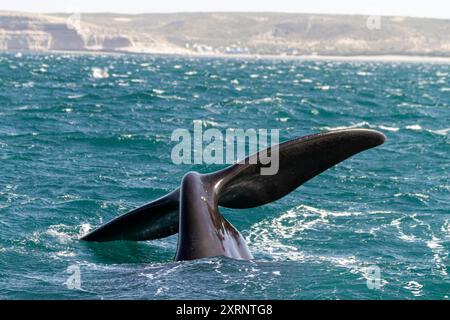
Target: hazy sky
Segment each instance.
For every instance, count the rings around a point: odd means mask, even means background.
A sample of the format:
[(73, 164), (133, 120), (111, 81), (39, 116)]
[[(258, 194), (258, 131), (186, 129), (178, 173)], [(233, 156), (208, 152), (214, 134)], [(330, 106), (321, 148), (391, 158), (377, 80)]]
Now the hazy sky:
[(394, 0), (293, 0), (156, 0), (38, 0), (1, 0), (0, 10), (42, 12), (73, 12), (74, 10), (84, 12), (110, 12), (133, 13), (158, 12), (216, 11), (267, 11), (288, 12), (321, 13), (394, 15), (441, 18), (450, 18), (450, 0), (444, 0)]

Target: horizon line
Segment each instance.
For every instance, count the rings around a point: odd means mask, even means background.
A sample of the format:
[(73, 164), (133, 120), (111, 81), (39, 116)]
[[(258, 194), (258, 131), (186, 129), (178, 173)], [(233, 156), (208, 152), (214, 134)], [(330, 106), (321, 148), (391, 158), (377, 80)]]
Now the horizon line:
[(425, 16), (396, 15), (382, 14), (356, 13), (330, 13), (308, 12), (299, 12), (277, 11), (178, 11), (156, 12), (142, 12), (138, 13), (132, 12), (99, 11), (78, 11), (74, 10), (72, 11), (48, 12), (25, 11), (13, 10), (6, 10), (0, 9), (0, 13), (20, 13), (34, 15), (57, 15), (78, 13), (83, 14), (97, 14), (114, 15), (112, 14), (133, 16), (142, 15), (154, 15), (161, 14), (159, 15), (194, 14), (269, 14), (301, 15), (343, 16), (356, 16), (365, 17), (376, 16), (390, 18), (402, 18), (421, 19), (444, 20), (450, 20), (450, 18)]

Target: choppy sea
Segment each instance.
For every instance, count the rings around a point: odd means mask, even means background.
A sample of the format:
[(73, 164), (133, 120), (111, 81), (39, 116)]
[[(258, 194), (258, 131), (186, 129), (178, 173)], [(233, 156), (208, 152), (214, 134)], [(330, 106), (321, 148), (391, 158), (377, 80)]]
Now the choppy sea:
[[(450, 65), (441, 64), (204, 58), (165, 56), (39, 54), (0, 54), (0, 299), (197, 299), (450, 299)], [(384, 145), (357, 155), (318, 176), (280, 200), (258, 208), (242, 210), (222, 209), (224, 216), (241, 231), (255, 257), (253, 261), (240, 261), (219, 257), (186, 262), (173, 262), (177, 241), (177, 235), (154, 241), (138, 242), (84, 243), (78, 238), (103, 223), (174, 189), (187, 170), (216, 171), (220, 165), (174, 165), (171, 160), (171, 132), (178, 128), (192, 129), (192, 120), (201, 120), (204, 128), (263, 128), (280, 129), (281, 140), (333, 129), (358, 127), (378, 129), (389, 138)], [(73, 286), (73, 276), (79, 276), (79, 286)]]

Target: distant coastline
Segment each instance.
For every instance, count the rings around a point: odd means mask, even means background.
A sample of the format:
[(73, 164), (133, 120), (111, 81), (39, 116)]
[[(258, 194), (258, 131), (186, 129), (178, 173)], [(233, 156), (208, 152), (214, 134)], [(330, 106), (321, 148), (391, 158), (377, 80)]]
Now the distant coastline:
[(37, 54), (84, 55), (113, 55), (127, 55), (150, 56), (164, 56), (181, 57), (204, 58), (234, 59), (263, 60), (286, 60), (309, 61), (326, 61), (349, 62), (369, 62), (424, 63), (450, 64), (450, 57), (422, 56), (394, 55), (363, 55), (347, 56), (329, 55), (325, 56), (315, 55), (290, 56), (276, 55), (237, 54), (197, 53), (160, 52), (137, 52), (115, 51), (94, 51), (82, 50), (78, 51), (64, 50), (42, 51), (24, 51), (17, 50), (13, 51), (0, 51), (0, 53), (21, 54)]
[(66, 52), (86, 54), (158, 54), (203, 57), (315, 60), (416, 62), (429, 62), (448, 63), (450, 59), (450, 20), (400, 17), (372, 17), (352, 15), (289, 14), (279, 13), (188, 13), (128, 15), (124, 14), (91, 14), (87, 13), (59, 14), (37, 14), (18, 12), (0, 12), (0, 52), (10, 51), (31, 52)]

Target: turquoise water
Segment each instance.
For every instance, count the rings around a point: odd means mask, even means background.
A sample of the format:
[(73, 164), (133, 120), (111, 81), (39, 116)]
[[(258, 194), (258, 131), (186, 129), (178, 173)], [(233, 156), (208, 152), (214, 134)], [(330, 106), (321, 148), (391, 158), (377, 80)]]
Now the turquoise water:
[[(437, 64), (361, 63), (220, 59), (138, 56), (26, 55), (2, 54), (0, 60), (0, 298), (100, 299), (174, 299), (179, 298), (236, 299), (448, 299), (450, 295), (450, 179), (450, 66)], [(145, 242), (82, 243), (77, 238), (103, 223), (177, 187), (182, 176), (188, 170), (213, 171), (221, 167), (212, 165), (174, 165), (170, 160), (172, 130), (179, 128), (192, 129), (192, 120), (202, 120), (204, 128), (261, 128), (280, 129), (281, 140), (341, 127), (373, 128), (382, 131), (389, 139), (384, 145), (353, 157), (310, 181), (281, 200), (258, 208), (243, 210), (222, 209), (223, 213), (244, 235), (255, 257), (254, 261), (236, 261), (224, 257), (173, 263), (177, 237)], [(69, 289), (65, 283), (71, 275), (70, 268), (80, 268), (81, 290)], [(380, 270), (380, 277), (375, 279), (371, 270)]]

